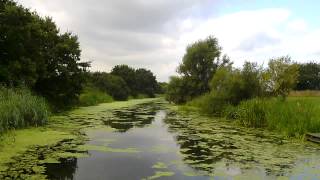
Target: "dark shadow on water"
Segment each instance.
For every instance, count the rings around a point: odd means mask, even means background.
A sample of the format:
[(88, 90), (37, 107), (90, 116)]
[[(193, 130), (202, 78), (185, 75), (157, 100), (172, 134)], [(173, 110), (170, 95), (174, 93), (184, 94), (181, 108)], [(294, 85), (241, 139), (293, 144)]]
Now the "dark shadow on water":
[(60, 162), (62, 163), (53, 163), (51, 164), (49, 163), (45, 165), (46, 167), (46, 174), (49, 180), (72, 180), (74, 179), (74, 175), (76, 171), (77, 167), (77, 159), (75, 158), (69, 158), (67, 159), (61, 159)]

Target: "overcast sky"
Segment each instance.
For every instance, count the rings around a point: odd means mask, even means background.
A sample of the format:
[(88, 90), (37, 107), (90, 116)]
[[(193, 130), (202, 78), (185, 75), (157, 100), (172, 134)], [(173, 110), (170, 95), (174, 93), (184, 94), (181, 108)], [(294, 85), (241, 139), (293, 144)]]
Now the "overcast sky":
[(93, 61), (91, 70), (110, 71), (113, 66), (119, 64), (127, 64), (134, 67), (142, 67), (153, 70), (159, 81), (167, 81), (169, 76), (174, 75), (176, 68), (181, 60), (187, 45), (199, 39), (203, 39), (210, 35), (217, 37), (224, 53), (229, 56), (236, 66), (240, 67), (245, 60), (254, 61), (265, 64), (269, 58), (285, 55), (289, 55), (296, 61), (302, 62), (311, 60), (319, 62), (320, 50), (320, 10), (320, 1), (308, 0), (281, 0), (277, 1), (257, 0), (231, 0), (227, 1), (219, 0), (18, 0), (22, 5), (36, 11), (43, 16), (51, 16), (60, 28), (62, 32), (69, 31), (73, 32), (79, 36), (82, 52), (82, 60), (87, 61)]

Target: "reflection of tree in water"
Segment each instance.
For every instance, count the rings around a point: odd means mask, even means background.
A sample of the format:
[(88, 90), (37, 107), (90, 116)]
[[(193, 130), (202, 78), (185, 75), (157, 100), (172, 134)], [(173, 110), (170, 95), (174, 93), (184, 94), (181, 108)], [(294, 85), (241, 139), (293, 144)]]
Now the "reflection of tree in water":
[(131, 108), (125, 108), (117, 110), (115, 110), (111, 113), (114, 115), (110, 118), (104, 121), (104, 124), (111, 127), (116, 129), (120, 132), (126, 132), (130, 129), (134, 127), (143, 127), (152, 123), (154, 119), (155, 113), (156, 115), (157, 110), (159, 110), (159, 104), (155, 103), (150, 103), (146, 104), (142, 104)]
[(295, 147), (300, 147), (290, 144), (283, 145), (282, 137), (278, 135), (269, 132), (265, 133), (261, 130), (247, 129), (222, 122), (223, 120), (219, 121), (203, 118), (197, 114), (178, 114), (175, 112), (169, 112), (164, 122), (169, 126), (169, 131), (174, 133), (176, 138), (177, 143), (180, 147), (180, 151), (184, 162), (192, 167), (192, 168), (210, 173), (214, 173), (217, 167), (224, 169), (225, 171), (237, 169), (236, 171), (244, 172), (257, 167), (258, 166), (262, 168), (261, 173), (266, 175), (281, 176), (294, 166), (296, 157), (296, 153), (302, 153)]
[(176, 140), (180, 147), (181, 153), (183, 154), (183, 158), (184, 162), (188, 164), (195, 169), (212, 173), (214, 172), (214, 164), (224, 159), (230, 160), (234, 161), (234, 155), (231, 151), (236, 148), (231, 142), (227, 142), (222, 140), (211, 138), (204, 138), (199, 136), (200, 133), (210, 135), (214, 133), (209, 130), (201, 130), (201, 126), (194, 126), (194, 124), (190, 125), (191, 121), (191, 118), (182, 117), (177, 115), (174, 113), (169, 113), (165, 121), (169, 126), (169, 131), (176, 132)]
[(46, 174), (48, 177), (48, 179), (55, 180), (72, 180), (74, 179), (74, 175), (76, 171), (77, 167), (77, 159), (75, 158), (70, 158), (66, 159), (60, 159), (61, 163), (56, 163), (46, 164)]

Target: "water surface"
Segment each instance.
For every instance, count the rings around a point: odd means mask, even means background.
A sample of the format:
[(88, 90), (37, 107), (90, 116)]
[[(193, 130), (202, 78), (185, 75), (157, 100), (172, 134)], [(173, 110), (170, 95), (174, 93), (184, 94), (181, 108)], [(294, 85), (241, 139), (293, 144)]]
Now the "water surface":
[(289, 141), (281, 136), (261, 129), (249, 129), (240, 127), (232, 123), (219, 119), (209, 119), (194, 113), (178, 113), (167, 108), (169, 106), (164, 102), (156, 102), (125, 108), (115, 110), (103, 120), (105, 126), (114, 129), (105, 128), (86, 131), (89, 139), (85, 146), (90, 147), (88, 152), (89, 156), (84, 158), (77, 158), (63, 159), (61, 164), (48, 164), (46, 173), (50, 179), (66, 179), (70, 180), (105, 179), (194, 179), (276, 179), (282, 177), (286, 177), (290, 179), (320, 179), (320, 147), (314, 144)]

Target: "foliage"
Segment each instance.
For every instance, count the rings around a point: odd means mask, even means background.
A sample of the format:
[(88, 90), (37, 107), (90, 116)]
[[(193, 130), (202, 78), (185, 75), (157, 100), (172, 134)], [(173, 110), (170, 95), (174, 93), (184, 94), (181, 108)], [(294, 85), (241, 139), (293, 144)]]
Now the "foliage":
[(209, 91), (209, 82), (219, 67), (224, 66), (230, 64), (230, 60), (225, 56), (221, 57), (221, 48), (218, 44), (218, 40), (211, 36), (206, 39), (195, 43), (187, 47), (186, 53), (183, 58), (182, 62), (178, 68), (178, 72), (183, 75), (186, 80), (191, 81), (187, 84), (191, 84), (193, 87), (188, 94), (192, 95), (194, 97), (198, 96), (205, 93)]
[(124, 80), (128, 87), (130, 92), (128, 93), (131, 95), (136, 96), (138, 92), (137, 91), (136, 82), (135, 73), (135, 69), (126, 65), (117, 65), (112, 69), (111, 74), (114, 75), (121, 77)]
[(231, 112), (236, 114), (235, 119), (239, 120), (240, 123), (248, 127), (265, 127), (271, 130), (275, 130), (280, 132), (288, 136), (293, 136), (298, 137), (308, 132), (320, 132), (320, 121), (318, 118), (320, 114), (319, 98), (315, 97), (316, 98), (290, 98), (286, 101), (281, 101), (278, 99), (254, 99), (242, 102), (238, 107), (234, 108), (235, 112)]
[(268, 65), (269, 65), (267, 72), (269, 92), (270, 90), (274, 95), (279, 96), (280, 96), (284, 99), (296, 85), (298, 76), (299, 74), (298, 69), (298, 65), (291, 62), (291, 58), (287, 56), (282, 57), (273, 59), (270, 60)]
[(139, 94), (145, 94), (149, 96), (150, 97), (154, 97), (156, 92), (157, 92), (157, 83), (156, 78), (153, 73), (149, 70), (143, 68), (135, 69), (126, 65), (117, 65), (112, 69), (111, 74), (114, 75), (121, 77), (125, 82), (127, 85), (129, 89), (129, 94), (135, 97)]
[(95, 87), (96, 87), (107, 94), (111, 95), (115, 100), (127, 100), (129, 95), (129, 89), (125, 81), (120, 77), (115, 75), (102, 72), (97, 72), (92, 74), (91, 81)]
[(320, 90), (320, 64), (314, 63), (315, 62), (311, 62), (309, 63), (299, 64), (299, 74), (298, 81), (297, 85), (295, 89), (298, 90)]
[(230, 67), (223, 67), (218, 69), (211, 81), (211, 92), (212, 92), (221, 99), (224, 99), (228, 103), (235, 105), (239, 104), (243, 100), (261, 96), (265, 94), (263, 91), (262, 76), (261, 71), (258, 67), (256, 63), (252, 63), (246, 62), (242, 70), (234, 70)]
[(225, 98), (217, 95), (218, 94), (211, 93), (207, 93), (203, 95), (193, 99), (186, 104), (187, 107), (195, 107), (199, 108), (202, 113), (203, 113), (217, 117), (221, 117), (225, 114), (225, 110), (231, 105), (224, 99)]
[(251, 99), (253, 100), (244, 101), (237, 107), (232, 109), (233, 111), (228, 111), (229, 118), (231, 113), (233, 113), (232, 117), (236, 119), (242, 124), (245, 126), (250, 127), (264, 127), (267, 125), (266, 112), (265, 112), (267, 107), (266, 106), (265, 99)]
[(79, 102), (80, 106), (89, 106), (96, 105), (102, 103), (106, 103), (113, 102), (113, 98), (109, 95), (107, 93), (103, 92), (100, 90), (93, 88), (86, 88), (83, 93), (80, 94)]
[(76, 36), (70, 33), (60, 34), (58, 29), (53, 21), (49, 18), (43, 18), (10, 0), (1, 1), (0, 10), (0, 47), (1, 51), (0, 56), (0, 82), (8, 86), (18, 86), (22, 85), (34, 90), (39, 94), (43, 96), (56, 108), (64, 108), (76, 103), (82, 87), (82, 74), (89, 65), (88, 63), (80, 63), (80, 52), (78, 40)]
[(157, 83), (156, 78), (150, 70), (142, 69), (144, 68), (140, 68), (135, 71), (136, 87), (136, 89), (139, 94), (145, 94), (149, 96), (150, 97), (154, 97), (157, 90)]
[(30, 91), (25, 89), (10, 89), (2, 87), (0, 89), (0, 134), (8, 130), (12, 129), (16, 129), (31, 126), (38, 126), (43, 125), (47, 123), (49, 113), (49, 109), (44, 99), (36, 96), (32, 95)]
[(181, 77), (173, 76), (171, 78), (170, 76), (170, 81), (167, 87), (166, 98), (169, 102), (173, 102), (177, 104), (182, 104), (186, 102), (191, 100), (192, 96), (188, 93), (192, 92), (189, 90), (193, 88), (189, 85), (187, 80)]
[(161, 94), (165, 94), (167, 92), (168, 84), (169, 83), (163, 82), (158, 82), (157, 87), (156, 93)]

